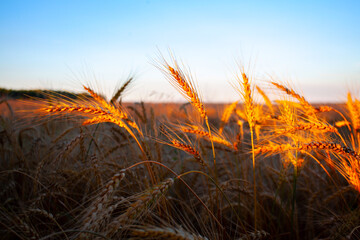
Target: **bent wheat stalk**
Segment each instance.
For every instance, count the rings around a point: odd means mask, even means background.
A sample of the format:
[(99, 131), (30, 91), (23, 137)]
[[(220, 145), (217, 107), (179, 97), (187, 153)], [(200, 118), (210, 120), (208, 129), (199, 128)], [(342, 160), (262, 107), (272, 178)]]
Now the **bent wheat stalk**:
[(190, 154), (200, 163), (200, 165), (204, 166), (206, 165), (202, 158), (201, 157), (199, 153), (196, 149), (189, 145), (181, 143), (181, 142), (174, 140), (172, 140), (172, 142), (173, 146)]
[(218, 136), (212, 135), (208, 132), (197, 129), (196, 129), (181, 127), (181, 130), (186, 133), (190, 133), (195, 134), (199, 136), (204, 137), (210, 140), (211, 141), (221, 144), (229, 148), (234, 148), (234, 146), (228, 141)]
[(338, 154), (348, 157), (352, 157), (360, 161), (360, 154), (349, 148), (342, 146), (339, 144), (328, 142), (312, 142), (310, 143), (301, 145), (303, 146), (298, 147), (298, 150), (305, 150), (318, 149), (329, 150)]
[(316, 110), (305, 98), (294, 91), (293, 89), (285, 87), (285, 86), (280, 84), (273, 81), (271, 81), (272, 86), (273, 85), (280, 90), (284, 92), (290, 96), (291, 96), (299, 101), (301, 105), (302, 105), (308, 110), (313, 111), (311, 112), (316, 112)]
[(142, 133), (137, 125), (134, 121), (130, 120), (126, 112), (122, 110), (120, 106), (115, 107), (107, 102), (105, 99), (88, 87), (84, 86), (82, 87), (98, 102), (101, 106), (109, 111), (113, 116), (126, 121), (130, 126), (134, 128), (142, 135)]
[(342, 176), (347, 180), (350, 185), (354, 187), (356, 191), (360, 192), (360, 170), (359, 172), (360, 166), (360, 154), (357, 152), (347, 147), (337, 144), (329, 142), (311, 142), (313, 143), (304, 144), (297, 149), (302, 150), (313, 150), (311, 149), (329, 150), (346, 158), (338, 157), (339, 161), (335, 163), (331, 162)]
[(160, 131), (170, 140), (171, 144), (167, 143), (164, 144), (166, 144), (186, 152), (193, 156), (198, 163), (200, 163), (200, 165), (204, 166), (208, 165), (202, 159), (200, 154), (191, 143), (188, 137), (186, 142), (185, 140), (180, 138), (180, 136), (175, 133), (172, 129), (165, 125), (160, 127)]
[[(200, 114), (203, 119), (204, 119), (208, 129), (208, 130), (211, 135), (211, 132), (208, 120), (208, 116), (204, 106), (199, 95), (196, 85), (189, 74), (185, 74), (180, 68), (176, 60), (173, 58), (174, 67), (170, 66), (164, 58), (162, 61), (162, 65), (165, 70), (161, 69), (166, 75), (171, 85), (175, 87), (184, 97), (184, 98), (188, 100)], [(211, 140), (214, 160), (214, 165), (216, 165), (215, 156), (215, 149)]]
[[(87, 119), (82, 122), (82, 125), (87, 125), (96, 124), (104, 122), (111, 122), (117, 125), (122, 128), (125, 128), (127, 131), (134, 139), (137, 143), (140, 149), (142, 149), (142, 148), (137, 138), (131, 129), (122, 121), (123, 117), (117, 118), (113, 115), (113, 114), (98, 107), (73, 106), (60, 105), (54, 106), (45, 107), (38, 110), (41, 111), (54, 114), (62, 114), (67, 112), (70, 113), (77, 113), (83, 115), (89, 116), (90, 115), (94, 115), (94, 117)], [(121, 114), (116, 114), (117, 116), (121, 116)], [(113, 109), (114, 113), (117, 110)]]
[[(111, 122), (126, 130), (132, 137), (136, 142), (144, 157), (145, 157), (145, 153), (143, 148), (140, 142), (137, 137), (133, 131), (130, 127), (135, 128), (142, 138), (143, 134), (136, 123), (136, 122), (131, 120), (128, 115), (122, 108), (119, 104), (111, 104), (103, 98), (103, 97), (96, 93), (90, 88), (86, 86), (82, 87), (91, 95), (92, 99), (71, 100), (65, 97), (64, 98), (58, 97), (54, 97), (50, 96), (50, 100), (45, 101), (46, 105), (51, 105), (53, 100), (59, 103), (55, 106), (47, 106), (39, 109), (38, 112), (43, 113), (59, 114), (70, 113), (76, 113), (82, 116), (88, 117), (88, 119), (83, 121), (83, 125), (97, 124), (104, 122)], [(154, 184), (155, 182), (154, 174), (149, 165), (146, 165), (152, 181)]]

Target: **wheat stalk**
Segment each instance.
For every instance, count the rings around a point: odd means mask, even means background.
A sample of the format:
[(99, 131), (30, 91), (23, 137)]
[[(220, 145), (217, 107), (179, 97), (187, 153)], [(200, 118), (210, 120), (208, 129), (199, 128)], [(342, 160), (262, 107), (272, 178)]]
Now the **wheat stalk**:
[[(210, 126), (208, 120), (208, 116), (204, 106), (199, 95), (197, 88), (194, 82), (189, 74), (185, 74), (179, 67), (177, 61), (173, 58), (174, 63), (174, 67), (170, 66), (164, 58), (162, 66), (165, 70), (166, 75), (171, 85), (175, 87), (184, 97), (184, 98), (188, 100), (200, 114), (203, 119), (204, 119), (208, 129), (209, 133), (211, 134)], [(212, 147), (214, 160), (214, 164), (216, 167), (215, 154), (215, 150), (212, 142)]]
[(279, 131), (280, 130), (276, 130), (277, 134), (282, 135), (284, 135), (288, 133), (293, 133), (297, 131), (304, 131), (309, 130), (313, 131), (314, 130), (327, 132), (331, 132), (338, 133), (338, 130), (334, 127), (326, 124), (320, 123), (298, 123), (298, 124), (287, 129)]
[(13, 219), (15, 227), (17, 227), (21, 229), (24, 234), (27, 238), (27, 239), (36, 240), (40, 238), (39, 235), (39, 234), (36, 230), (32, 225), (30, 225), (22, 219), (21, 218), (17, 216), (13, 216)]
[(312, 143), (304, 144), (298, 147), (298, 150), (309, 150), (316, 149), (325, 150), (329, 150), (338, 154), (343, 155), (349, 157), (353, 157), (357, 159), (358, 160), (360, 160), (360, 155), (356, 152), (349, 148), (342, 146), (339, 144), (328, 142), (310, 142)]
[(115, 174), (111, 179), (104, 187), (100, 193), (86, 210), (83, 216), (82, 226), (81, 229), (86, 230), (93, 231), (97, 231), (102, 223), (105, 219), (104, 218), (108, 213), (112, 209), (108, 206), (112, 199), (114, 191), (118, 187), (120, 182), (124, 179), (125, 175), (125, 168), (118, 173)]
[(320, 106), (316, 108), (315, 109), (314, 113), (329, 112), (334, 110), (335, 109), (329, 106)]
[(230, 104), (226, 107), (224, 111), (221, 119), (221, 123), (219, 129), (219, 133), (221, 134), (225, 125), (226, 125), (235, 109), (238, 102), (239, 101), (236, 101), (231, 104)]
[(100, 108), (92, 107), (72, 106), (67, 106), (59, 105), (57, 106), (51, 106), (39, 109), (41, 111), (49, 113), (58, 114), (66, 112), (69, 113), (76, 112), (82, 114), (93, 114), (106, 115), (109, 113)]
[(115, 104), (115, 103), (123, 93), (133, 80), (134, 79), (133, 77), (129, 77), (127, 81), (123, 84), (113, 96), (110, 101), (110, 103)]
[[(165, 143), (166, 144), (179, 149), (186, 152), (190, 154), (203, 166), (205, 166), (206, 165), (202, 158), (201, 158), (200, 154), (192, 145), (189, 139), (187, 137), (187, 142), (179, 137), (172, 129), (167, 126), (163, 125), (160, 126), (160, 131), (170, 140), (171, 144)], [(164, 128), (167, 128), (170, 132), (169, 132)], [(170, 134), (171, 131), (172, 134)]]
[(358, 109), (352, 99), (351, 93), (349, 92), (347, 96), (347, 102), (346, 102), (348, 110), (349, 110), (353, 127), (355, 131), (359, 131), (360, 129), (360, 111), (359, 113)]
[(204, 237), (199, 235), (188, 232), (181, 227), (174, 228), (174, 227), (139, 227), (135, 228), (132, 228), (129, 230), (133, 240), (140, 239), (148, 239), (169, 240), (206, 240), (208, 239)]
[(313, 149), (328, 150), (338, 154), (346, 157), (346, 159), (340, 158), (338, 162), (332, 163), (336, 168), (342, 176), (344, 176), (347, 181), (360, 193), (360, 170), (359, 172), (360, 166), (360, 154), (347, 147), (338, 144), (327, 142), (313, 142), (311, 143), (302, 145), (297, 149), (302, 150), (309, 150)]
[(174, 67), (171, 67), (165, 60), (164, 66), (168, 71), (169, 75), (168, 76), (169, 82), (188, 100), (198, 111), (202, 117), (202, 118), (206, 120), (208, 118), (207, 113), (201, 100), (198, 93), (197, 88), (196, 88), (194, 83), (189, 76), (184, 73), (179, 67), (176, 61), (174, 61)]
[(258, 91), (263, 98), (265, 102), (265, 103), (270, 110), (270, 111), (273, 115), (274, 112), (273, 105), (269, 98), (268, 97), (262, 89), (258, 86), (256, 86), (257, 91)]
[(84, 89), (99, 103), (113, 115), (114, 117), (125, 120), (130, 126), (134, 128), (141, 134), (141, 132), (138, 126), (137, 125), (134, 121), (130, 120), (126, 112), (122, 110), (120, 106), (117, 106), (117, 108), (110, 104), (102, 97), (96, 93), (91, 89), (89, 87), (83, 86)]
[(250, 84), (249, 79), (245, 73), (243, 71), (241, 74), (242, 79), (241, 80), (238, 76), (238, 81), (240, 86), (240, 90), (239, 91), (245, 103), (245, 115), (251, 129), (255, 126), (255, 117), (254, 108), (253, 97), (251, 88)]
[(252, 156), (253, 175), (254, 193), (254, 223), (255, 231), (257, 228), (258, 221), (257, 212), (258, 206), (257, 199), (256, 176), (255, 162), (254, 141), (254, 132), (255, 122), (256, 124), (255, 118), (254, 105), (252, 92), (250, 83), (249, 79), (243, 70), (241, 73), (241, 79), (237, 75), (237, 78), (240, 88), (236, 88), (239, 92), (243, 99), (245, 104), (245, 111), (246, 119), (249, 125), (251, 138)]
[(230, 148), (233, 148), (233, 145), (228, 141), (220, 137), (213, 135), (212, 135), (208, 132), (201, 130), (197, 129), (193, 129), (189, 128), (181, 127), (181, 130), (186, 133), (190, 133), (195, 134), (199, 136), (204, 137), (211, 141), (218, 143)]
[(135, 202), (131, 203), (129, 207), (121, 215), (117, 217), (110, 223), (109, 228), (108, 235), (112, 235), (118, 231), (121, 225), (136, 220), (134, 219), (146, 213), (145, 209), (156, 203), (156, 202), (161, 196), (165, 194), (165, 193), (174, 182), (174, 179), (169, 178), (150, 189), (141, 194)]
[(337, 169), (341, 175), (345, 177), (345, 178), (348, 182), (356, 191), (360, 192), (360, 166), (359, 159), (355, 160), (357, 161), (351, 161), (350, 159), (350, 163), (342, 161), (341, 163), (337, 165)]
[(201, 157), (199, 153), (196, 149), (189, 145), (181, 143), (181, 142), (174, 140), (172, 140), (172, 142), (173, 146), (190, 154), (203, 166), (205, 166), (205, 163)]
[(313, 106), (302, 96), (295, 92), (293, 89), (289, 88), (286, 87), (278, 83), (271, 81), (272, 86), (273, 85), (282, 91), (298, 100), (306, 109), (314, 111), (315, 110)]
[(341, 128), (341, 127), (350, 125), (350, 122), (346, 121), (348, 120), (345, 120), (341, 121), (337, 121), (335, 124), (336, 127)]
[(256, 240), (267, 239), (270, 234), (263, 230), (256, 230), (256, 231), (249, 233), (244, 234), (242, 237), (235, 239), (238, 240)]
[(294, 149), (294, 147), (289, 144), (282, 144), (274, 145), (276, 144), (272, 144), (267, 146), (262, 146), (255, 149), (254, 152), (256, 154), (261, 154), (272, 153), (272, 154), (286, 151)]

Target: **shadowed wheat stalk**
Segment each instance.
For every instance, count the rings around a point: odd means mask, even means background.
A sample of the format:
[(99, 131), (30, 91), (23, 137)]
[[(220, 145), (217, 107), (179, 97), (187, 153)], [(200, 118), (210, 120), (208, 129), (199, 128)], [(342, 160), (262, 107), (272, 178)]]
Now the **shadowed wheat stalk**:
[(148, 239), (169, 240), (207, 240), (208, 238), (185, 231), (184, 229), (180, 227), (176, 228), (166, 227), (152, 227), (148, 226), (150, 227), (134, 228), (129, 231), (131, 236), (133, 240), (140, 239)]

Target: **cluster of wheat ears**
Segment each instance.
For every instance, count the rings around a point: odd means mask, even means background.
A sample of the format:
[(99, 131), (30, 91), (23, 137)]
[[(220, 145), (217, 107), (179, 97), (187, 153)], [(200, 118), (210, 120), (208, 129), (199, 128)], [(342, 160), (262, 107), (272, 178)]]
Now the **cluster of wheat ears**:
[(210, 105), (205, 106), (195, 83), (187, 72), (183, 71), (175, 59), (170, 63), (162, 59), (158, 65), (169, 81), (185, 98), (190, 104), (166, 106), (160, 106), (167, 114), (160, 114), (149, 104), (126, 104), (121, 101), (123, 94), (134, 79), (130, 77), (109, 101), (87, 86), (83, 86), (88, 95), (74, 98), (49, 93), (47, 99), (33, 99), (25, 102), (32, 107), (19, 117), (11, 114), (1, 116), (0, 160), (0, 181), (3, 187), (0, 191), (0, 235), (7, 239), (225, 239), (360, 239), (360, 211), (359, 207), (360, 177), (360, 102), (349, 93), (346, 103), (329, 106), (313, 105), (289, 86), (272, 80), (268, 84), (268, 88), (275, 92), (278, 99), (273, 102), (245, 71), (240, 71), (233, 85), (239, 93), (239, 100), (223, 108), (222, 115), (210, 114)]

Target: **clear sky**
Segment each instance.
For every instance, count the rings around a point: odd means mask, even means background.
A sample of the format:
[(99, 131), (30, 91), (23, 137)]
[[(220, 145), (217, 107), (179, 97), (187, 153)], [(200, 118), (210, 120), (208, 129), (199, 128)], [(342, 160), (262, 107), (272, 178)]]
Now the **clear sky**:
[(236, 99), (237, 94), (228, 83), (233, 80), (237, 67), (237, 62), (242, 62), (254, 71), (255, 81), (266, 90), (270, 90), (265, 81), (271, 76), (282, 81), (290, 82), (310, 100), (319, 101), (344, 100), (346, 91), (350, 88), (360, 88), (360, 1), (255, 1), (251, 0), (245, 1), (156, 1), (126, 0), (120, 1), (100, 0), (96, 1), (66, 0), (29, 1), (4, 0), (0, 2), (0, 87), (17, 89), (46, 88), (79, 91), (83, 82), (97, 82), (99, 87), (106, 93), (112, 93), (130, 73), (135, 73), (137, 77), (126, 100), (153, 100), (172, 101), (182, 99), (181, 95), (174, 92), (162, 74), (151, 64), (161, 50), (166, 57), (169, 49), (190, 68), (206, 101), (231, 101)]

